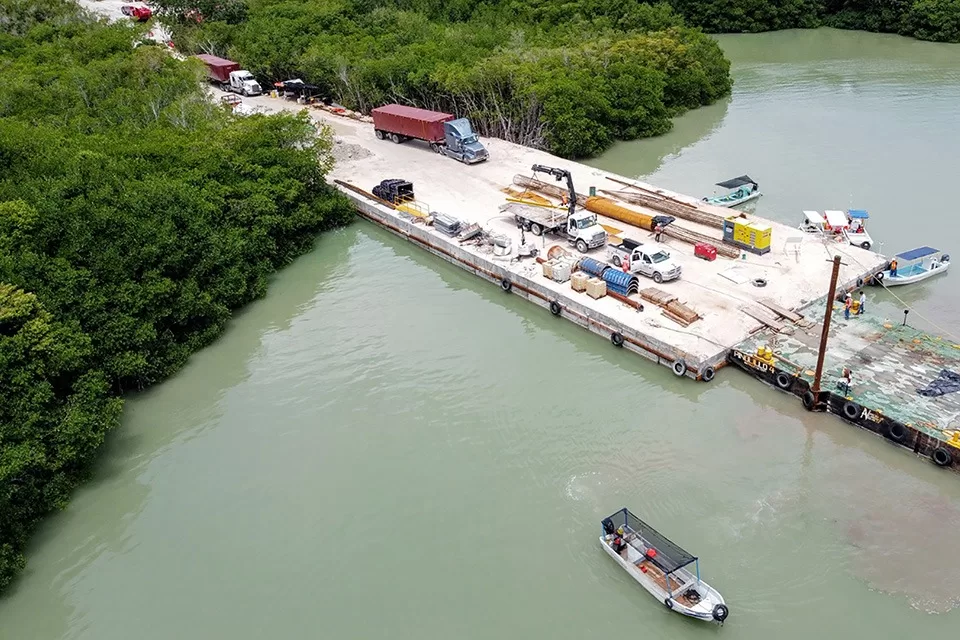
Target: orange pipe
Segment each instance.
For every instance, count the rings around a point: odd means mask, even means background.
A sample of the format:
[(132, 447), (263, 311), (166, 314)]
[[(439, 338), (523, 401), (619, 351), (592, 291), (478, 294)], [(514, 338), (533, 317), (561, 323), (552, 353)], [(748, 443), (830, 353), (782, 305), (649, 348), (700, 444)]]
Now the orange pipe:
[(610, 199), (600, 196), (591, 196), (586, 199), (585, 208), (594, 213), (601, 215), (647, 230), (653, 230), (654, 226), (652, 216), (637, 212), (617, 204)]

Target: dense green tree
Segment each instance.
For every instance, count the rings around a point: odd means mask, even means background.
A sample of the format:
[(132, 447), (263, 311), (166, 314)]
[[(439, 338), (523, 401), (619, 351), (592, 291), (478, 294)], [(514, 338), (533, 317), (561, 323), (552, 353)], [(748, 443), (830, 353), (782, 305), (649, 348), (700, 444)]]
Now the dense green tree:
[(709, 103), (730, 91), (729, 65), (716, 43), (700, 32), (683, 27), (681, 18), (665, 3), (538, 0), (374, 0), (250, 0), (244, 22), (233, 25), (221, 20), (179, 23), (174, 33), (181, 50), (206, 51), (231, 57), (268, 81), (299, 76), (325, 89), (331, 98), (362, 112), (391, 101), (467, 115), (481, 134), (501, 137), (569, 157), (593, 156), (615, 141), (662, 133), (670, 128), (672, 115)]
[(324, 180), (332, 164), (330, 131), (318, 131), (306, 115), (236, 116), (206, 99), (199, 62), (179, 62), (159, 47), (133, 46), (142, 27), (97, 21), (67, 0), (0, 0), (0, 19), (7, 31), (0, 38), (0, 167), (0, 412), (0, 590), (23, 565), (22, 548), (40, 517), (64, 505), (119, 416), (122, 392), (147, 386), (175, 372), (195, 350), (209, 343), (222, 331), (233, 310), (264, 294), (270, 274), (310, 248), (317, 232), (348, 221), (352, 208)]
[(897, 33), (922, 39), (960, 43), (960, 0), (669, 0), (671, 5), (692, 25), (699, 26), (710, 32), (753, 32), (792, 28), (808, 28), (824, 26), (880, 32)]

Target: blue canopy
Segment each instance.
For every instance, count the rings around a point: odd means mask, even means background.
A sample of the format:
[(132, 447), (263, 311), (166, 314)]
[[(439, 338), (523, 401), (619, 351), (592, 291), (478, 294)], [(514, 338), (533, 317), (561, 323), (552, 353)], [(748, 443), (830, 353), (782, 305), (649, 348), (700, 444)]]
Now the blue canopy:
[(849, 218), (854, 219), (868, 219), (870, 214), (865, 210), (854, 210), (852, 209), (848, 211)]
[(932, 255), (939, 253), (939, 250), (925, 246), (908, 251), (903, 253), (897, 254), (896, 258), (903, 261), (917, 260)]

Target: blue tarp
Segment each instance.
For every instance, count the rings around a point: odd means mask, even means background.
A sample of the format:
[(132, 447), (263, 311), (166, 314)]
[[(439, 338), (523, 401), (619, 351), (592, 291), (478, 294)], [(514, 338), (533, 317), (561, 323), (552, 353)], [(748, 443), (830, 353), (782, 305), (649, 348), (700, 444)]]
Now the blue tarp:
[(854, 219), (869, 219), (869, 213), (865, 210), (854, 210), (852, 209), (848, 211), (849, 218)]
[(897, 259), (903, 261), (916, 260), (935, 254), (939, 253), (939, 250), (925, 246), (908, 251), (897, 255)]
[(917, 394), (927, 397), (936, 397), (960, 391), (960, 375), (950, 370), (945, 369), (940, 372), (938, 378), (929, 383), (924, 389), (917, 389)]

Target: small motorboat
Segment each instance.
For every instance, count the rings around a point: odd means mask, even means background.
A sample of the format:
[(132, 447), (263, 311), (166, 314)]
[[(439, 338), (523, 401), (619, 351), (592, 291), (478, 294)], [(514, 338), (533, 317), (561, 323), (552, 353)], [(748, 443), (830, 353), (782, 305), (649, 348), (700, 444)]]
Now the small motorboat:
[(866, 250), (870, 250), (873, 244), (872, 238), (866, 230), (866, 222), (869, 218), (869, 213), (865, 210), (859, 210), (851, 209), (846, 212), (847, 225), (843, 230), (843, 234), (850, 244)]
[(804, 221), (797, 227), (806, 233), (819, 234), (825, 238), (852, 245), (868, 250), (873, 246), (873, 239), (866, 230), (865, 220), (869, 218), (869, 214), (864, 210), (851, 210), (846, 212), (835, 210), (827, 210), (822, 213), (815, 211), (803, 211)]
[(729, 208), (734, 207), (754, 199), (758, 198), (761, 194), (758, 189), (758, 184), (746, 175), (715, 184), (718, 186), (730, 190), (726, 194), (710, 197), (705, 197), (701, 200), (711, 205)]
[[(601, 546), (619, 565), (653, 596), (671, 610), (690, 617), (722, 624), (729, 615), (729, 610), (719, 592), (700, 579), (698, 558), (685, 551), (631, 513), (626, 507), (601, 521), (603, 533), (600, 538)], [(691, 565), (695, 566), (695, 573), (688, 570)]]
[(925, 246), (898, 254), (894, 258), (897, 264), (896, 274), (893, 273), (889, 266), (874, 277), (874, 282), (890, 286), (906, 285), (921, 281), (939, 274), (946, 272), (950, 264), (950, 256), (936, 249)]

